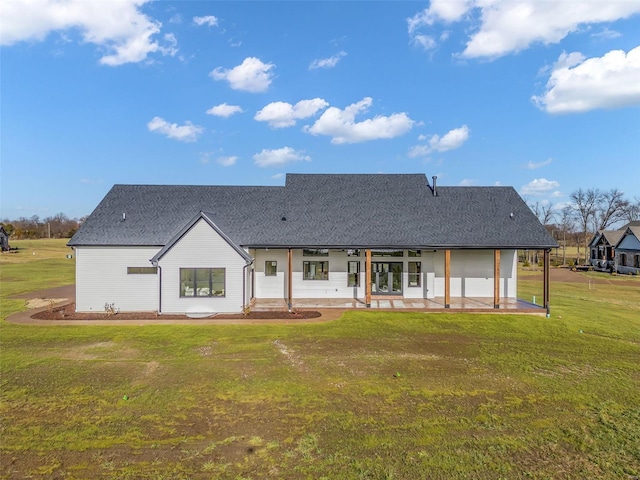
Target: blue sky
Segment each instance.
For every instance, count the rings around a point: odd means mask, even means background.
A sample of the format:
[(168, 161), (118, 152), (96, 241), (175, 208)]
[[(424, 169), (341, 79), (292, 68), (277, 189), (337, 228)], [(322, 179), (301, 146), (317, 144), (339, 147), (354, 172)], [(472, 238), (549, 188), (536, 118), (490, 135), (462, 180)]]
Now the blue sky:
[(91, 2), (80, 0), (5, 0), (0, 7), (1, 95), (1, 218), (44, 217), (62, 212), (73, 218), (89, 214), (113, 184), (176, 184), (283, 185), (285, 173), (423, 173), (438, 176), (439, 185), (512, 185), (530, 202), (567, 204), (571, 192), (579, 188), (621, 189), (629, 200), (640, 196), (640, 1), (446, 0), (431, 1), (179, 2), (134, 0)]

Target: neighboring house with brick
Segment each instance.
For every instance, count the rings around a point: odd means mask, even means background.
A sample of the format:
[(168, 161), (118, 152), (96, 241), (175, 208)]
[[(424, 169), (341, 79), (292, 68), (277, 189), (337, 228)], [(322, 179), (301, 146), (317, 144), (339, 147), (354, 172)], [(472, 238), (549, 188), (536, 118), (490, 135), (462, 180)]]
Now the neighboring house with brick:
[(489, 299), (490, 308), (499, 308), (501, 300), (517, 298), (517, 249), (545, 250), (544, 307), (549, 308), (549, 250), (558, 246), (513, 187), (436, 187), (422, 174), (343, 174), (325, 175), (287, 174), (285, 187), (227, 186), (114, 185), (70, 241), (76, 260), (76, 311), (102, 311), (107, 303), (123, 311), (154, 311), (160, 313), (191, 313), (240, 312), (254, 300), (284, 298), (291, 309), (298, 299), (357, 299), (369, 307), (372, 298), (429, 299), (441, 298), (446, 309), (454, 298), (477, 297)]
[(627, 226), (622, 232), (621, 237), (615, 246), (615, 250), (616, 272), (624, 274), (640, 274), (640, 225), (635, 226)]
[(593, 237), (589, 244), (590, 252), (590, 264), (594, 269), (604, 271), (615, 271), (615, 246), (623, 235), (624, 230), (599, 230)]

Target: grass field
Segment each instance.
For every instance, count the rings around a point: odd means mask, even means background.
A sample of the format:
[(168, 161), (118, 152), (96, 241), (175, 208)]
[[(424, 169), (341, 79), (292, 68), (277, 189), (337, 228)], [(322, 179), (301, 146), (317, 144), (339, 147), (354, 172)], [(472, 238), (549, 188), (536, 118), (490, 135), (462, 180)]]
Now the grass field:
[[(24, 308), (24, 301), (8, 298), (18, 293), (73, 282), (73, 265), (62, 242), (44, 259), (47, 242), (35, 254), (1, 260), (0, 329), (0, 478), (299, 479), (500, 479), (632, 479), (640, 476), (640, 282), (552, 284), (552, 316), (432, 314), (351, 311), (332, 323), (297, 325), (191, 326), (22, 326), (4, 322), (6, 315)], [(520, 282), (522, 296), (530, 296), (540, 288), (538, 279), (527, 273)]]

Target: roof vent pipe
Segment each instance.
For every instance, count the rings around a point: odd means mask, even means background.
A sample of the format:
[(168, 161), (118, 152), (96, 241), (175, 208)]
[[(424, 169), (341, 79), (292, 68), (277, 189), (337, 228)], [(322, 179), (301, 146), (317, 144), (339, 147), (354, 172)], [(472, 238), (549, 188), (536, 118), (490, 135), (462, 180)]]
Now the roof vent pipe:
[(122, 215), (122, 221), (125, 221), (126, 219), (126, 212), (123, 212)]
[(432, 176), (432, 181), (433, 185), (432, 188), (433, 196), (437, 196), (436, 186), (437, 176)]

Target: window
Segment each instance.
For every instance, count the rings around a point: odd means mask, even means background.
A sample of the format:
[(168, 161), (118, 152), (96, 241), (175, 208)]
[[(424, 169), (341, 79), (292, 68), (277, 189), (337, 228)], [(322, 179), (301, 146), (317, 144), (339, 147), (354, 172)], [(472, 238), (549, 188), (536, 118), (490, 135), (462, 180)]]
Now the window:
[(127, 267), (127, 274), (157, 274), (157, 267)]
[(636, 268), (640, 268), (640, 255), (635, 255), (634, 262), (634, 267)]
[(348, 287), (360, 287), (360, 261), (348, 261), (348, 267), (347, 271), (348, 275)]
[(303, 280), (328, 280), (329, 265), (329, 261), (303, 261)]
[(277, 276), (277, 261), (265, 261), (265, 268), (264, 273), (265, 271), (265, 276)]
[(408, 250), (408, 256), (411, 257), (420, 257), (421, 255), (421, 250)]
[(408, 287), (419, 287), (421, 284), (421, 262), (408, 262)]
[(225, 268), (180, 268), (180, 297), (225, 297)]
[(404, 254), (403, 250), (373, 250), (372, 252), (372, 256), (375, 257), (402, 257), (405, 255)]
[(626, 254), (624, 253), (620, 253), (620, 257), (619, 264), (621, 266), (626, 266)]
[(356, 256), (354, 257), (359, 257), (360, 255), (360, 250), (358, 249), (347, 249), (347, 256), (351, 257)]
[(303, 256), (321, 256), (326, 257), (324, 256), (329, 256), (329, 250), (327, 249), (303, 249)]

